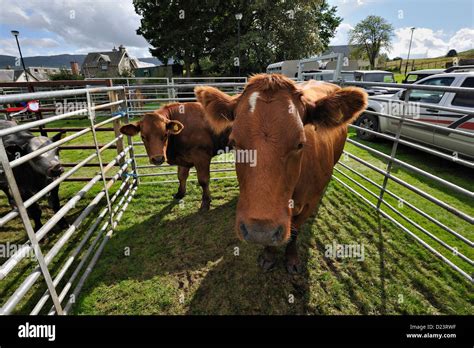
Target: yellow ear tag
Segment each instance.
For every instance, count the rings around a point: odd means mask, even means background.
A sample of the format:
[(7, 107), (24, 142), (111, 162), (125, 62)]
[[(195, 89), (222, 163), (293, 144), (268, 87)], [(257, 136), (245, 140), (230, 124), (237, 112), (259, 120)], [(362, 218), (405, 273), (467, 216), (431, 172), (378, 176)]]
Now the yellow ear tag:
[(174, 131), (178, 131), (179, 130), (179, 126), (176, 124), (174, 124), (173, 129)]

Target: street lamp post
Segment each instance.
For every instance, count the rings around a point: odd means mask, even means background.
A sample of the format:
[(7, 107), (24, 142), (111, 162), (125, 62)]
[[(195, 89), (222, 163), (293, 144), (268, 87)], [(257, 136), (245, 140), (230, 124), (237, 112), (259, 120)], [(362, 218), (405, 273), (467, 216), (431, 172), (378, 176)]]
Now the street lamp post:
[(412, 42), (413, 37), (413, 33), (415, 29), (415, 27), (412, 27), (411, 30), (411, 36), (409, 45), (409, 49), (408, 52), (406, 65), (405, 70), (405, 74), (406, 76), (407, 72), (409, 61), (410, 54)]
[(240, 60), (240, 22), (243, 16), (242, 13), (238, 13), (234, 15), (238, 23), (238, 75), (240, 78), (241, 73)]
[(15, 30), (13, 30), (12, 29), (11, 34), (15, 37), (17, 45), (19, 52), (22, 65), (25, 75), (26, 81), (29, 82), (28, 75), (25, 65), (21, 50), (18, 38), (19, 34), (19, 31)]

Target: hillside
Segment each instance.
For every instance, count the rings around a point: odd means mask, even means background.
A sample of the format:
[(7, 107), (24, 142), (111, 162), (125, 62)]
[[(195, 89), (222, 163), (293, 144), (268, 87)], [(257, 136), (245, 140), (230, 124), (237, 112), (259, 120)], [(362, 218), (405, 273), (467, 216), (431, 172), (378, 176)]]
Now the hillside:
[[(409, 59), (408, 71), (426, 69), (443, 69), (449, 67), (453, 61), (453, 57), (440, 56), (435, 58), (421, 58)], [(406, 64), (407, 60), (403, 58), (403, 61), (398, 60), (394, 60), (386, 62), (377, 67), (384, 70), (398, 71), (401, 63), (402, 65), (402, 71), (404, 71)], [(458, 59), (474, 59), (474, 49), (458, 52)]]

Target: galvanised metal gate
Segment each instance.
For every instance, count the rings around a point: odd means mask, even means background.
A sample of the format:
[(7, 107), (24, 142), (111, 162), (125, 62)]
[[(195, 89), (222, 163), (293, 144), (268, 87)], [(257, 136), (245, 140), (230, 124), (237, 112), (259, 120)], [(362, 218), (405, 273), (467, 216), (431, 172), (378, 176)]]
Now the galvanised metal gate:
[[(211, 85), (231, 93), (239, 93), (246, 82), (212, 82), (201, 81), (197, 83), (187, 83), (144, 84), (33, 93), (0, 96), (0, 104), (34, 99), (50, 101), (55, 98), (73, 97), (85, 100), (87, 107), (0, 131), (0, 137), (23, 130), (32, 129), (57, 121), (70, 119), (86, 113), (89, 125), (66, 137), (28, 155), (9, 161), (2, 141), (0, 145), (0, 161), (14, 197), (16, 207), (0, 218), (0, 226), (4, 226), (16, 217), (20, 217), (29, 240), (24, 244), (0, 266), (0, 280), (4, 280), (32, 250), (37, 265), (2, 305), (0, 314), (10, 314), (42, 275), (48, 288), (30, 313), (68, 314), (77, 296), (135, 193), (139, 184), (164, 184), (176, 182), (175, 174), (168, 165), (158, 167), (136, 163), (146, 156), (141, 143), (128, 137), (125, 142), (118, 130), (121, 120), (125, 122), (147, 110), (157, 109), (162, 102), (194, 100), (191, 96), (178, 97), (179, 89), (192, 89), (199, 84)], [(395, 165), (423, 176), (472, 200), (474, 196), (473, 192), (396, 158), (398, 143), (453, 161), (460, 162), (472, 171), (474, 163), (400, 138), (403, 123), (418, 124), (446, 131), (446, 128), (406, 118), (404, 114), (399, 116), (369, 111), (367, 113), (399, 121), (400, 125), (395, 135), (384, 134), (354, 125), (350, 126), (393, 141), (393, 146), (390, 156), (351, 138), (346, 141), (386, 161), (386, 166), (382, 168), (346, 150), (342, 159), (335, 168), (334, 179), (369, 205), (466, 278), (472, 282), (472, 268), (464, 268), (458, 261), (469, 267), (473, 267), (473, 261), (467, 254), (472, 252), (473, 242), (466, 236), (423, 210), (423, 199), (431, 202), (452, 214), (454, 218), (473, 226), (474, 218), (468, 214), (416, 187), (393, 174), (391, 169)], [(94, 152), (83, 159), (42, 190), (26, 201), (22, 200), (12, 169), (47, 151), (79, 138), (87, 134), (92, 135)], [(73, 178), (79, 170), (91, 164), (94, 159), (98, 159), (98, 170), (93, 177), (79, 179), (88, 181), (83, 187), (72, 195), (59, 211), (50, 218), (38, 231), (34, 232), (26, 209), (61, 183)], [(47, 252), (42, 249), (39, 243), (63, 217), (75, 207), (95, 185), (103, 187), (81, 210), (79, 215)], [(93, 219), (53, 278), (49, 267), (55, 258), (70, 242), (71, 238), (88, 216)], [(231, 158), (217, 156), (211, 164), (211, 180), (235, 179), (235, 175), (226, 176), (228, 172), (234, 172)], [(416, 222), (404, 211), (395, 207), (387, 200), (387, 196), (399, 202), (438, 227), (437, 234)], [(418, 195), (422, 199), (412, 202), (386, 188), (389, 182), (393, 182)], [(113, 135), (113, 139), (104, 144), (99, 144), (98, 131), (110, 122), (114, 126), (107, 131)], [(450, 234), (467, 247), (468, 253), (444, 241), (439, 231)], [(451, 93), (473, 93), (472, 89), (423, 86), (423, 89), (440, 90)], [(355, 164), (360, 164), (381, 176), (384, 182), (379, 183), (360, 171)], [(381, 86), (403, 88), (410, 90), (416, 87), (412, 85), (365, 83), (352, 83), (359, 85)], [(104, 160), (105, 151), (116, 148), (117, 154), (106, 164)], [(474, 133), (451, 128), (450, 132), (472, 139)], [(466, 110), (448, 108), (452, 112), (466, 114)], [(408, 103), (408, 92), (403, 101), (397, 101), (407, 107)], [(419, 237), (420, 232), (429, 238), (432, 243)], [(133, 98), (138, 88), (141, 94), (140, 98)], [(44, 309), (50, 299), (53, 306)], [(445, 256), (447, 250), (453, 257)], [(152, 182), (148, 178), (158, 178)], [(106, 175), (115, 171), (111, 177)], [(60, 283), (65, 285), (58, 289)]]

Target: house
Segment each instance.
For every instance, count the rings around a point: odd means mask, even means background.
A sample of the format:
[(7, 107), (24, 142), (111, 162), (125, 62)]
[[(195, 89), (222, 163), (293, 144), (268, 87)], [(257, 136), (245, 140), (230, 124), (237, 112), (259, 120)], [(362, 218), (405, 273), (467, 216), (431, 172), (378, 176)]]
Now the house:
[[(56, 74), (64, 70), (70, 71), (72, 69), (67, 69), (48, 67), (27, 67), (26, 71), (28, 75), (28, 81), (32, 82), (35, 81), (46, 81), (50, 80), (50, 75)], [(25, 70), (20, 69), (0, 69), (0, 82), (27, 82)]]
[(86, 78), (103, 77), (115, 77), (130, 74), (138, 67), (135, 59), (131, 58), (123, 45), (120, 45), (118, 49), (114, 48), (108, 52), (94, 52), (90, 53), (86, 56), (82, 65), (82, 73)]
[(0, 69), (0, 83), (3, 82), (14, 82), (14, 72), (16, 72), (12, 69)]

